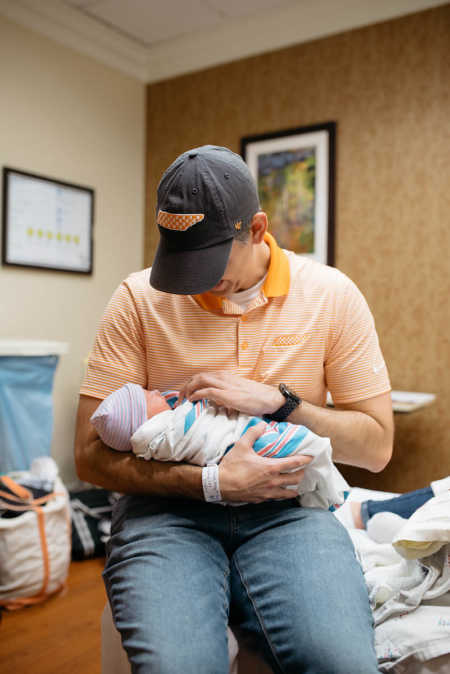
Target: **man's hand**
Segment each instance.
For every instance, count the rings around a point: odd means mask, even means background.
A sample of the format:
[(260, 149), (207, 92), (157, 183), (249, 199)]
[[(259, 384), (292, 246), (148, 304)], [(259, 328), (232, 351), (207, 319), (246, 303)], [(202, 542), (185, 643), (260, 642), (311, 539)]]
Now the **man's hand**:
[(297, 486), (303, 478), (303, 470), (312, 459), (310, 456), (298, 455), (287, 458), (267, 458), (259, 456), (253, 449), (253, 444), (263, 434), (266, 424), (260, 423), (247, 430), (245, 434), (237, 441), (235, 445), (224, 457), (219, 465), (219, 485), (223, 500), (227, 502), (235, 502), (260, 503), (267, 500), (276, 499), (291, 499), (296, 496), (296, 492), (286, 488), (290, 486)]
[(207, 373), (199, 373), (190, 378), (181, 388), (179, 394), (179, 403), (185, 398), (193, 402), (205, 398), (223, 407), (236, 410), (247, 414), (260, 416), (273, 413), (281, 407), (286, 400), (276, 387), (268, 385), (238, 376), (225, 371)]

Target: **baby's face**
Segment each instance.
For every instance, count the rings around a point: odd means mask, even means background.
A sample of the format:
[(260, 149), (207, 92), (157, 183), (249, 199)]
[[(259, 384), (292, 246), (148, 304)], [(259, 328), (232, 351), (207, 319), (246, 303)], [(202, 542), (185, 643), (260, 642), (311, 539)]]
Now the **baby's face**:
[(148, 391), (149, 390), (144, 390), (146, 396), (147, 404), (147, 417), (150, 418), (163, 411), (171, 409), (167, 402), (160, 392), (156, 390)]

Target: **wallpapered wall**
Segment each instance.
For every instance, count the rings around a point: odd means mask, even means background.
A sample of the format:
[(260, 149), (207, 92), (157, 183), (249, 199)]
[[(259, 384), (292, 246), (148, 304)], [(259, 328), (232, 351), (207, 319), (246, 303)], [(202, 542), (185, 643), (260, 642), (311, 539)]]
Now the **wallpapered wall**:
[(336, 266), (357, 282), (372, 308), (394, 389), (432, 392), (438, 394), (435, 405), (409, 415), (396, 415), (395, 453), (389, 466), (379, 475), (344, 467), (343, 472), (352, 484), (390, 490), (414, 489), (450, 473), (450, 313), (450, 4), (439, 8), (169, 80), (148, 86), (146, 264), (151, 264), (158, 237), (154, 223), (155, 190), (161, 173), (181, 151), (206, 143), (225, 145), (238, 152), (242, 136), (335, 120), (337, 124), (337, 157)]

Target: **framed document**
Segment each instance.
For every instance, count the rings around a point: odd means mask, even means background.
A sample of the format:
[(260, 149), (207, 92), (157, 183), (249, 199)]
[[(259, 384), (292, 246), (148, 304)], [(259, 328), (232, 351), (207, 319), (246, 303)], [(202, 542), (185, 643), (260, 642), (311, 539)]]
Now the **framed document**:
[(3, 167), (3, 211), (2, 264), (33, 268), (40, 268), (87, 274), (93, 274), (93, 239), (94, 193), (92, 189), (9, 168)]
[(241, 138), (241, 152), (257, 184), (261, 207), (268, 215), (269, 228), (282, 248), (287, 248), (299, 254), (311, 257), (325, 264), (334, 265), (334, 240), (335, 148), (336, 122), (329, 122), (322, 124), (278, 131), (266, 134)]

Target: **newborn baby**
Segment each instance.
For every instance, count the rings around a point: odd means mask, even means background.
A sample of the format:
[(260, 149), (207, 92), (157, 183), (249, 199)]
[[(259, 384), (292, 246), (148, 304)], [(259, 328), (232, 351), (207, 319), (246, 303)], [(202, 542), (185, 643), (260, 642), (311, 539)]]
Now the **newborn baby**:
[[(106, 445), (120, 451), (132, 451), (138, 456), (146, 460), (155, 459), (161, 461), (181, 461), (203, 466), (214, 463), (218, 464), (226, 452), (230, 450), (248, 428), (261, 422), (261, 418), (227, 410), (204, 399), (193, 403), (187, 400), (175, 407), (178, 397), (174, 390), (162, 394), (156, 390), (148, 391), (135, 384), (127, 384), (106, 398), (91, 417), (91, 422)], [(314, 457), (304, 470), (304, 477), (296, 488), (302, 506), (334, 509), (343, 503), (349, 491), (348, 485), (332, 462), (332, 449), (329, 439), (320, 437), (305, 427), (287, 422), (267, 422), (265, 431), (255, 442), (253, 449), (261, 456), (279, 458), (299, 453)]]

